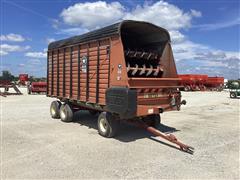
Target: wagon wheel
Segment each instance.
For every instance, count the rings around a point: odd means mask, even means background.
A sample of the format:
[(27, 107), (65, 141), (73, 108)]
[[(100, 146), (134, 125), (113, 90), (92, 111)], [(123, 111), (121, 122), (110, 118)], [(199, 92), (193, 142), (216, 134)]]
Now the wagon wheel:
[(73, 111), (70, 105), (68, 104), (62, 104), (60, 108), (60, 115), (61, 121), (66, 122), (72, 122), (73, 118)]
[(236, 93), (232, 92), (230, 92), (230, 98), (236, 98), (237, 97)]
[(190, 91), (191, 87), (188, 85), (184, 87), (184, 91)]
[(108, 112), (103, 112), (99, 115), (98, 120), (98, 131), (101, 136), (105, 137), (110, 138), (116, 135), (118, 129), (119, 123), (119, 122), (116, 117), (117, 116), (115, 116)]
[(197, 84), (195, 88), (196, 91), (200, 91), (200, 88)]
[(53, 101), (50, 106), (50, 114), (52, 118), (56, 119), (60, 118), (60, 110), (61, 102), (59, 101)]

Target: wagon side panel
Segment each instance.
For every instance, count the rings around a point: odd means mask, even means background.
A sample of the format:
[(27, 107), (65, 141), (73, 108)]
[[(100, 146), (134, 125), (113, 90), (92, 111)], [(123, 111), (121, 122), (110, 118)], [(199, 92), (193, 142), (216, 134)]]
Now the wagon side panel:
[(58, 87), (58, 97), (61, 96), (59, 97), (63, 97), (63, 76), (64, 72), (63, 71), (64, 55), (64, 51), (63, 49), (59, 49), (58, 51), (59, 55), (58, 54), (59, 60), (59, 69), (58, 82), (59, 80), (58, 85), (57, 89)]
[(98, 104), (105, 105), (105, 92), (109, 86), (110, 72), (110, 39), (106, 39), (87, 43), (85, 43), (50, 51), (48, 53), (48, 68), (47, 72), (48, 88), (47, 92), (48, 96), (49, 96), (67, 99), (78, 100), (84, 102), (96, 103)]
[(52, 52), (50, 52), (52, 51), (48, 52), (47, 67), (48, 65), (47, 72), (47, 94), (48, 96), (52, 96), (53, 95), (52, 92), (53, 88), (52, 90), (52, 82), (53, 78), (52, 74), (53, 74), (52, 57)]
[(79, 48), (78, 46), (74, 46), (73, 48), (72, 46), (72, 58), (71, 63), (72, 61), (72, 68), (71, 66), (72, 72), (72, 76), (71, 74), (72, 78), (72, 86), (71, 90), (72, 88), (71, 98), (76, 100), (77, 98), (78, 100), (78, 48)]
[(66, 48), (65, 51), (65, 98), (70, 98), (70, 82), (71, 80), (70, 73), (71, 75), (70, 70), (70, 65), (71, 67), (70, 58), (70, 48)]
[(89, 72), (88, 83), (89, 81), (88, 91), (89, 95), (88, 96), (88, 102), (101, 104), (104, 105), (105, 103), (105, 92), (106, 90), (109, 86), (109, 71), (110, 55), (109, 57), (110, 49), (110, 42), (107, 38), (106, 40), (102, 40), (95, 42), (93, 42), (89, 44), (88, 57), (88, 64)]

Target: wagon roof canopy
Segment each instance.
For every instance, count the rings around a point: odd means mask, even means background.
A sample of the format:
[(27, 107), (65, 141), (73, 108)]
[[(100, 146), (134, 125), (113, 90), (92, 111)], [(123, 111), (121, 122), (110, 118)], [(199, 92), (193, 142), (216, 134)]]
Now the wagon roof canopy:
[(154, 34), (154, 39), (158, 41), (170, 41), (170, 36), (167, 30), (165, 29), (150, 23), (141, 21), (124, 20), (124, 21), (110, 25), (103, 28), (92, 31), (89, 32), (81, 35), (75, 36), (65, 39), (53, 42), (49, 44), (48, 48), (49, 50), (63, 47), (84, 42), (86, 42), (100, 39), (117, 35), (121, 36), (122, 34), (127, 32), (136, 33), (137, 36), (143, 36), (147, 34), (145, 33), (150, 33)]

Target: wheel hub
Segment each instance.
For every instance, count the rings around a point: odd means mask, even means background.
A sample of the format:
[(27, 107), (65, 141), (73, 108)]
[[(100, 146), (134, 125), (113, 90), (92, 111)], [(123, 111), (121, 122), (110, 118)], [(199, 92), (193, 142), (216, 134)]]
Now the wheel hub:
[(107, 123), (105, 119), (103, 118), (101, 118), (100, 121), (100, 129), (102, 132), (106, 132), (107, 130)]
[(56, 113), (55, 109), (54, 109), (52, 106), (50, 110), (52, 115), (54, 116)]
[(66, 113), (64, 109), (60, 112), (60, 116), (63, 118), (61, 119), (65, 119), (66, 115)]

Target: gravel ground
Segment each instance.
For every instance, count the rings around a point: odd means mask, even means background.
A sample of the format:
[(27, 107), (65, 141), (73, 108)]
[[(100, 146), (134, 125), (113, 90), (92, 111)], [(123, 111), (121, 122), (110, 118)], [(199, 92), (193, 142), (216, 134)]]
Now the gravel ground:
[(239, 116), (240, 108), (239, 99), (229, 99), (229, 92), (191, 92), (183, 93), (183, 97), (188, 103), (178, 112), (167, 112), (162, 115), (162, 121), (164, 125), (160, 129), (166, 132), (171, 132), (178, 137), (179, 140), (194, 147), (195, 151), (194, 155), (182, 152), (160, 138), (153, 137), (148, 133), (141, 129), (127, 125), (121, 125), (120, 130), (120, 134), (115, 138), (109, 139), (101, 137), (97, 131), (97, 117), (90, 115), (87, 111), (83, 111), (77, 114), (75, 123), (64, 123), (59, 120), (51, 119), (49, 113), (49, 105), (53, 99), (45, 97), (45, 95), (26, 95), (26, 89), (20, 89), (25, 92), (23, 96), (9, 96), (6, 98), (1, 97), (1, 162), (1, 179), (100, 179), (98, 178), (106, 179), (158, 179), (162, 178), (171, 179), (175, 178), (182, 179), (239, 179)]

